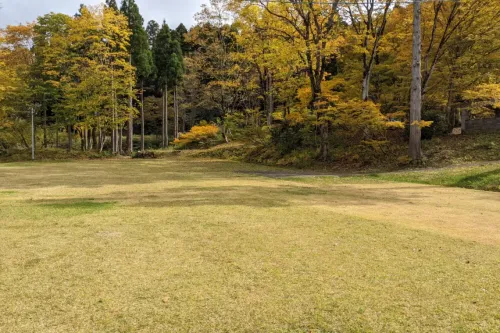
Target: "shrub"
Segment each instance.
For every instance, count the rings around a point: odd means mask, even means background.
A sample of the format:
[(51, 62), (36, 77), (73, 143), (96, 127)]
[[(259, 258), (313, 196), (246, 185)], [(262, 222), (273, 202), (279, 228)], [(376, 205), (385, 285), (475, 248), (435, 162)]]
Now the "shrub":
[(182, 149), (196, 147), (206, 148), (207, 147), (218, 142), (219, 133), (219, 129), (216, 125), (210, 124), (208, 125), (203, 125), (193, 126), (188, 133), (181, 134), (179, 138), (174, 140), (175, 147), (178, 149)]

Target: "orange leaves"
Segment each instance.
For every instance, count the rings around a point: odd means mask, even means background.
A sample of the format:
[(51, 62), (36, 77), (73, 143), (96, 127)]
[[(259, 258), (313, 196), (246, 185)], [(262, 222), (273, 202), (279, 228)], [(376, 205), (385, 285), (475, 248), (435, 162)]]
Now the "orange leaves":
[(216, 125), (210, 124), (208, 125), (203, 125), (193, 126), (190, 132), (181, 134), (179, 138), (174, 141), (175, 145), (179, 148), (183, 148), (190, 145), (198, 144), (203, 145), (216, 138), (219, 132), (219, 128)]

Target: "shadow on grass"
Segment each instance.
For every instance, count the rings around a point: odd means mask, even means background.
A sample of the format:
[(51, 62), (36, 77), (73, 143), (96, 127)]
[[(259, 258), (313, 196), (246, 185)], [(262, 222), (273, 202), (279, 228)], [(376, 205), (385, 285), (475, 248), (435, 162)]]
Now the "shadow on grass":
[(0, 182), (0, 190), (46, 188), (55, 187), (84, 188), (98, 188), (110, 185), (121, 185), (150, 184), (163, 181), (206, 180), (218, 180), (232, 178), (247, 178), (255, 175), (241, 173), (241, 171), (264, 170), (272, 170), (272, 168), (249, 164), (245, 164), (227, 161), (209, 160), (189, 160), (173, 159), (171, 160), (116, 160), (94, 161), (83, 161), (79, 164), (73, 162), (61, 163), (47, 163), (49, 162), (17, 165), (0, 171), (0, 179), (5, 178), (6, 182)]
[(472, 175), (461, 179), (453, 184), (451, 185), (453, 186), (469, 188), (482, 189), (493, 191), (500, 191), (500, 168), (490, 171)]
[(401, 193), (397, 187), (361, 189), (360, 188), (324, 189), (316, 187), (306, 187), (290, 185), (270, 186), (223, 186), (179, 187), (165, 188), (158, 191), (136, 191), (132, 192), (120, 191), (106, 194), (94, 199), (100, 201), (93, 201), (83, 198), (69, 200), (47, 199), (36, 202), (42, 206), (59, 212), (66, 210), (77, 213), (93, 212), (113, 207), (115, 203), (121, 207), (164, 208), (208, 206), (220, 207), (229, 206), (240, 206), (266, 208), (320, 205), (334, 206), (341, 205), (372, 206), (387, 201), (405, 204), (419, 198), (425, 198), (425, 195), (413, 193)]

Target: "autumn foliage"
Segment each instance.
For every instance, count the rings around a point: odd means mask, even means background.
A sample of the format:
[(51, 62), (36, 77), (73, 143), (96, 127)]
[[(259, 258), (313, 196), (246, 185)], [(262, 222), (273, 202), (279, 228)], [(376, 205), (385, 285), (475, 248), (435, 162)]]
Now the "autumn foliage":
[(175, 139), (174, 144), (175, 142), (176, 147), (180, 149), (184, 148), (195, 147), (204, 147), (208, 146), (212, 142), (214, 142), (217, 137), (219, 133), (219, 129), (216, 125), (210, 124), (203, 124), (201, 125), (193, 126), (189, 132), (187, 133), (180, 134), (179, 138)]
[[(422, 2), (422, 120), (410, 125), (409, 115), (412, 49), (413, 4), (394, 0), (339, 1), (280, 1), (209, 0), (196, 16), (196, 24), (188, 30), (182, 25), (174, 29), (153, 21), (145, 23), (134, 0), (125, 0), (119, 11), (115, 5), (82, 6), (75, 17), (54, 13), (39, 17), (34, 24), (4, 27), (0, 35), (0, 137), (0, 149), (29, 148), (29, 110), (35, 105), (38, 132), (43, 128), (43, 145), (71, 147), (72, 140), (80, 143), (82, 150), (109, 150), (119, 154), (123, 148), (123, 133), (141, 132), (143, 149), (145, 132), (162, 142), (156, 146), (166, 148), (173, 137), (177, 148), (206, 146), (217, 139), (242, 142), (282, 161), (306, 159), (332, 161), (361, 158), (375, 160), (394, 145), (405, 145), (411, 125), (419, 125), (424, 139), (447, 134), (460, 125), (460, 113), (466, 108), (475, 117), (499, 117), (500, 27), (498, 22), (499, 3), (479, 0), (445, 1), (439, 0)], [(68, 136), (60, 146), (60, 133)]]

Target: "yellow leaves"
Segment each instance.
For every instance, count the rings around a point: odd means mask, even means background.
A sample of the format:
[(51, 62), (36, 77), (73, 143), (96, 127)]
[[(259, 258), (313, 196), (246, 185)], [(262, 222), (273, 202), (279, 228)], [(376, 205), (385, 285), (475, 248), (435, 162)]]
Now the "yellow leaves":
[(376, 151), (380, 151), (382, 147), (388, 144), (390, 142), (386, 140), (362, 140), (361, 143), (372, 148), (372, 149)]
[(297, 93), (297, 97), (299, 101), (299, 106), (303, 108), (307, 107), (310, 104), (312, 96), (312, 91), (310, 87), (311, 86), (305, 86), (303, 87), (298, 89)]
[(404, 122), (400, 121), (388, 121), (384, 123), (385, 126), (390, 129), (404, 129), (405, 127), (405, 126)]
[(191, 132), (181, 134), (179, 138), (175, 139), (174, 143), (180, 148), (182, 148), (188, 145), (195, 144), (205, 144), (210, 140), (216, 138), (219, 132), (219, 128), (216, 125), (210, 124), (204, 125), (193, 126), (190, 131)]
[(292, 127), (293, 126), (304, 123), (307, 119), (307, 115), (305, 111), (301, 112), (297, 111), (293, 112), (289, 113), (291, 114), (286, 115), (286, 119), (289, 123)]
[(400, 119), (404, 119), (406, 117), (407, 113), (406, 111), (397, 111), (395, 112), (386, 114), (386, 117), (391, 120)]
[(213, 86), (217, 87), (226, 88), (238, 88), (240, 85), (241, 84), (237, 81), (212, 81), (207, 84), (208, 87), (213, 87)]
[(1, 31), (4, 38), (3, 42), (9, 44), (14, 48), (22, 48), (29, 49), (32, 45), (32, 40), (34, 36), (34, 30), (33, 32), (34, 23), (30, 23), (26, 25), (10, 25), (3, 29)]
[(473, 90), (468, 90), (464, 92), (464, 99), (471, 101), (485, 100), (496, 101), (500, 100), (500, 84), (492, 83), (484, 84), (480, 85)]
[(428, 121), (422, 120), (420, 121), (415, 121), (410, 124), (412, 126), (417, 126), (422, 129), (423, 128), (430, 127), (433, 123), (433, 121)]

